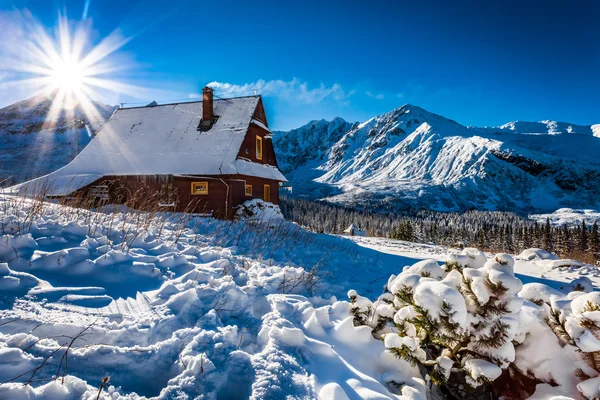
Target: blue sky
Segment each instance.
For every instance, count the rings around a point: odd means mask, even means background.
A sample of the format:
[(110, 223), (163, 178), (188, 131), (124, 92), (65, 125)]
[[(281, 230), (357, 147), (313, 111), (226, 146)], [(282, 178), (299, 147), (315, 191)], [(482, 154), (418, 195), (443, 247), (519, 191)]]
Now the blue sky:
[[(96, 42), (116, 31), (129, 41), (112, 56), (129, 68), (117, 73), (120, 80), (152, 90), (129, 94), (102, 92), (101, 101), (135, 103), (193, 98), (206, 83), (213, 82), (222, 95), (249, 94), (257, 86), (264, 96), (270, 125), (276, 129), (294, 128), (312, 119), (342, 117), (351, 121), (361, 121), (409, 102), (468, 125), (499, 125), (512, 120), (554, 119), (580, 124), (600, 123), (600, 2), (594, 1), (422, 1), (252, 1), (120, 1), (104, 0), (52, 1), (0, 0), (0, 18), (14, 20), (15, 13), (29, 13), (51, 32), (56, 27), (58, 11), (66, 12), (70, 21), (85, 20), (93, 29), (92, 41)], [(27, 93), (18, 89), (0, 90), (0, 106), (10, 104)]]

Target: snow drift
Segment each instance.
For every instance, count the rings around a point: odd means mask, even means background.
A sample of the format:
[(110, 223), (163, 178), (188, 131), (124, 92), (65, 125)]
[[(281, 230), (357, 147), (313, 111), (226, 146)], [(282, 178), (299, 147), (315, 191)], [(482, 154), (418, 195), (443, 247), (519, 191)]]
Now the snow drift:
[[(15, 197), (0, 197), (0, 398), (61, 399), (86, 398), (162, 399), (225, 398), (427, 399), (431, 392), (439, 394), (442, 385), (415, 363), (397, 356), (397, 348), (419, 360), (428, 358), (422, 347), (427, 339), (417, 333), (416, 316), (423, 311), (483, 343), (495, 328), (505, 331), (505, 343), (489, 352), (467, 345), (481, 355), (459, 361), (447, 352), (432, 360), (439, 366), (439, 378), (459, 367), (469, 375), (470, 382), (502, 382), (503, 375), (514, 363), (520, 371), (531, 372), (535, 397), (596, 395), (597, 372), (585, 359), (599, 350), (595, 327), (600, 299), (584, 279), (571, 286), (581, 290), (568, 294), (540, 283), (523, 283), (515, 273), (525, 267), (558, 273), (562, 268), (538, 264), (557, 261), (534, 249), (523, 255), (537, 254), (534, 260), (514, 259), (507, 255), (490, 256), (473, 249), (449, 256), (446, 248), (447, 263), (384, 254), (358, 245), (352, 240), (377, 240), (372, 238), (319, 235), (282, 220), (259, 223), (251, 219), (231, 222), (173, 214), (159, 215), (115, 208), (92, 212)], [(481, 310), (491, 305), (507, 307), (497, 327), (492, 314), (485, 317)], [(412, 290), (413, 308), (402, 305), (393, 296)], [(567, 331), (560, 337), (547, 321), (554, 315)], [(388, 291), (375, 301), (383, 285)], [(350, 289), (351, 302), (341, 300)], [(569, 267), (560, 274), (575, 274)], [(403, 325), (406, 330), (401, 336), (397, 328)], [(468, 286), (473, 295), (464, 294)], [(592, 267), (583, 265), (573, 271)]]

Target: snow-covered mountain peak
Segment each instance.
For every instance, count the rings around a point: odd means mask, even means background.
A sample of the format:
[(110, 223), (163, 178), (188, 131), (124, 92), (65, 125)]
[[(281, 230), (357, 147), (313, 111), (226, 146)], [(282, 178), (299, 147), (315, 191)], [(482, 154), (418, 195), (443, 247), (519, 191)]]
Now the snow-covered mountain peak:
[[(367, 136), (373, 138), (372, 142), (380, 144), (384, 142), (388, 142), (395, 137), (407, 136), (423, 124), (427, 125), (428, 129), (422, 128), (420, 132), (434, 134), (439, 131), (454, 135), (462, 135), (469, 134), (467, 128), (452, 120), (426, 110), (420, 107), (408, 103), (391, 111), (377, 116), (355, 127), (357, 131), (367, 131)], [(349, 135), (354, 136), (359, 133)]]
[(275, 131), (273, 137), (274, 144), (277, 149), (277, 158), (280, 169), (286, 174), (305, 164), (312, 160), (318, 160), (322, 159), (324, 155), (341, 137), (345, 133), (357, 124), (349, 123), (339, 116), (330, 121), (324, 120), (314, 120), (296, 129), (287, 132)]
[(330, 121), (324, 119), (316, 120), (309, 121), (308, 123), (301, 127), (296, 130), (317, 130), (322, 129), (328, 132), (333, 131), (337, 129), (341, 126), (348, 123), (342, 118), (340, 117), (336, 117)]
[(434, 125), (438, 123), (454, 124), (459, 125), (458, 123), (452, 120), (435, 113), (429, 111), (421, 107), (408, 103), (401, 106), (376, 118), (392, 116), (405, 121), (416, 120), (423, 122), (427, 122)]
[[(316, 137), (327, 141), (324, 152), (315, 157), (308, 157), (286, 171), (296, 194), (357, 206), (388, 208), (396, 211), (400, 208), (411, 207), (458, 211), (472, 208), (509, 210), (523, 212), (538, 210), (553, 210), (562, 206), (597, 207), (600, 203), (600, 161), (596, 158), (600, 151), (600, 125), (584, 126), (547, 120), (536, 122), (515, 121), (499, 127), (466, 127), (454, 121), (411, 104), (404, 105), (359, 124), (354, 124), (345, 132), (336, 131), (340, 139), (332, 143), (333, 136), (324, 134)], [(299, 130), (283, 133), (275, 144), (278, 156), (281, 148), (294, 141)]]

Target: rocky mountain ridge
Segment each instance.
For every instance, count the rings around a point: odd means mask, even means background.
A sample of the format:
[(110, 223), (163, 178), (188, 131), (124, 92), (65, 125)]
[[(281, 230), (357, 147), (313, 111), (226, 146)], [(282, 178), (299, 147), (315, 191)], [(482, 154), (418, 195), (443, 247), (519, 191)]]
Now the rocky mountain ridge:
[[(274, 142), (278, 156), (283, 162), (296, 195), (355, 207), (396, 211), (408, 208), (425, 208), (443, 211), (464, 211), (470, 209), (503, 210), (524, 213), (555, 210), (562, 207), (599, 207), (600, 197), (600, 125), (584, 126), (552, 121), (530, 122), (512, 122), (499, 127), (468, 127), (413, 105), (408, 104), (360, 123), (345, 124), (340, 119), (327, 123), (312, 124), (287, 132), (276, 132)], [(312, 150), (300, 160), (289, 157), (290, 143), (317, 142), (319, 137), (323, 138), (321, 146), (312, 146)], [(348, 128), (347, 132), (328, 133), (334, 127)]]

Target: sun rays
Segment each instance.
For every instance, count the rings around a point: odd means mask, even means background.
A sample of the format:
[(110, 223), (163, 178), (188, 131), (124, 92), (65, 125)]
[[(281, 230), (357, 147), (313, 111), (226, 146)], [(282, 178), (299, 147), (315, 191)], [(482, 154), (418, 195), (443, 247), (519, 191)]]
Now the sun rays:
[(130, 40), (116, 31), (101, 40), (96, 45), (92, 45), (92, 39), (96, 34), (92, 29), (90, 21), (70, 22), (64, 15), (59, 15), (56, 30), (50, 32), (30, 16), (23, 14), (18, 37), (15, 41), (4, 46), (4, 69), (9, 70), (13, 73), (13, 80), (3, 82), (4, 87), (24, 89), (34, 97), (34, 102), (40, 102), (50, 98), (52, 104), (46, 118), (46, 126), (51, 126), (63, 115), (82, 115), (92, 123), (103, 120), (93, 100), (102, 99), (101, 93), (112, 92), (127, 95), (132, 95), (145, 89), (122, 83), (115, 78), (116, 74), (132, 67), (132, 63), (119, 56), (119, 50)]

